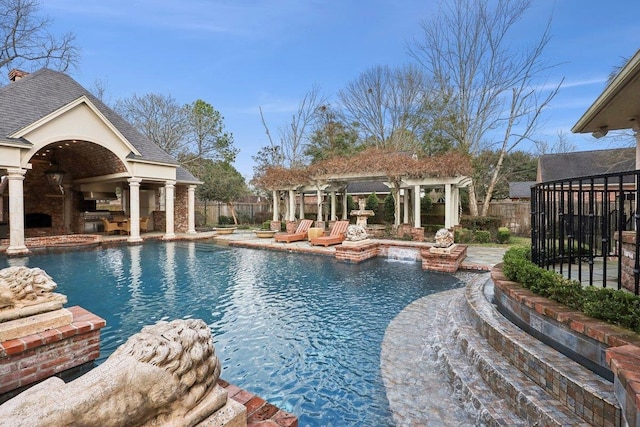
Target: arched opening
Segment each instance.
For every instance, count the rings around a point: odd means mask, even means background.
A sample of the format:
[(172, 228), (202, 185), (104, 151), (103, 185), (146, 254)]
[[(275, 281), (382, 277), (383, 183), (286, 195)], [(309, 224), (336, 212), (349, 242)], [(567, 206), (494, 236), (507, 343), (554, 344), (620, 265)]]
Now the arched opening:
[[(49, 217), (50, 221), (44, 226), (44, 221), (25, 228), (25, 237), (30, 237), (98, 231), (96, 227), (87, 227), (85, 212), (95, 212), (101, 196), (105, 199), (116, 199), (119, 183), (114, 177), (127, 174), (126, 167), (114, 153), (95, 143), (77, 140), (63, 140), (47, 145), (36, 152), (29, 161), (32, 167), (25, 175), (24, 186), (24, 209), (25, 219)], [(57, 175), (57, 180), (51, 175)], [(92, 195), (87, 198), (87, 192)]]

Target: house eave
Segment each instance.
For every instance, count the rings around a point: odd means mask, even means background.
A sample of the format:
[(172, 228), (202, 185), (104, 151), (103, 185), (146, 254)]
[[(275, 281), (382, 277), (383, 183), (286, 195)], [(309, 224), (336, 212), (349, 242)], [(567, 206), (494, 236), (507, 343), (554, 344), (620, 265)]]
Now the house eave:
[(640, 93), (640, 50), (638, 50), (578, 121), (570, 131), (576, 133), (591, 133), (601, 130), (612, 130), (633, 129), (640, 125), (640, 97), (636, 94)]

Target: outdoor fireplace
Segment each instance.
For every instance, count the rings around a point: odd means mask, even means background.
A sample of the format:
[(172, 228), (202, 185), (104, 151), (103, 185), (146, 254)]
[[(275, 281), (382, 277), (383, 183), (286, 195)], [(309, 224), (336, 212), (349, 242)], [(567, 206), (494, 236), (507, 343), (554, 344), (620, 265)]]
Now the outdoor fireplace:
[(24, 226), (25, 229), (30, 228), (52, 228), (52, 219), (50, 215), (43, 213), (29, 213), (25, 215)]

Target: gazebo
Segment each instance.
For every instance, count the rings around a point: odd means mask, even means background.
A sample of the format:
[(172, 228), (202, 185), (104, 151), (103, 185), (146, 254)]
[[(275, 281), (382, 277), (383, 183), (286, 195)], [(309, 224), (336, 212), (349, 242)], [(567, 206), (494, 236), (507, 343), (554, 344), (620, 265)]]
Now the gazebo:
[[(330, 220), (337, 221), (337, 195), (342, 193), (341, 219), (348, 219), (346, 189), (350, 182), (376, 181), (383, 182), (390, 190), (396, 200), (394, 225), (401, 225), (400, 191), (404, 192), (404, 212), (403, 223), (412, 225), (414, 229), (422, 229), (421, 220), (420, 195), (423, 188), (438, 188), (444, 190), (445, 206), (445, 228), (452, 228), (459, 224), (460, 200), (459, 190), (471, 184), (469, 158), (456, 152), (449, 152), (439, 156), (418, 158), (418, 156), (408, 153), (376, 149), (370, 149), (351, 157), (336, 157), (313, 164), (308, 167), (295, 169), (269, 168), (257, 180), (261, 186), (273, 192), (273, 221), (278, 221), (280, 193), (284, 193), (287, 204), (285, 219), (289, 221), (296, 221), (296, 194), (300, 194), (302, 200), (305, 193), (314, 192), (318, 201), (318, 221), (322, 221), (323, 213), (321, 201), (325, 195), (330, 195)], [(299, 204), (299, 218), (304, 217), (304, 203)], [(412, 209), (413, 218), (409, 218), (409, 213)]]

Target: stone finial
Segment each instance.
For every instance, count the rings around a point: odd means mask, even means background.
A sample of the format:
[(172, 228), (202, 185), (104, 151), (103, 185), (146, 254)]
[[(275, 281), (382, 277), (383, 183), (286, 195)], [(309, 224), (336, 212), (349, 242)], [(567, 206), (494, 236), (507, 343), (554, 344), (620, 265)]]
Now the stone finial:
[(161, 323), (143, 328), (141, 332), (131, 337), (102, 364), (75, 380), (65, 384), (60, 378), (53, 377), (25, 391), (0, 406), (0, 419), (11, 420), (14, 426), (42, 427), (52, 425), (98, 425), (106, 427), (127, 426), (196, 426), (212, 415), (220, 413), (227, 403), (227, 392), (217, 384), (221, 367), (214, 348), (210, 329), (204, 321), (197, 319), (187, 319)]

